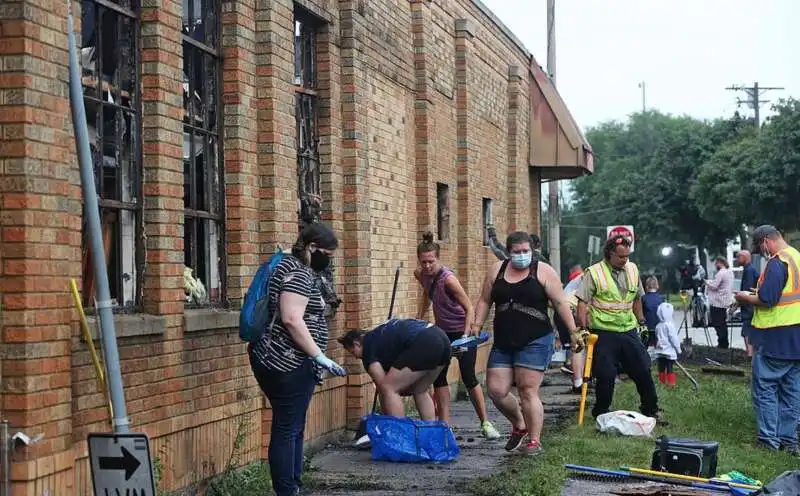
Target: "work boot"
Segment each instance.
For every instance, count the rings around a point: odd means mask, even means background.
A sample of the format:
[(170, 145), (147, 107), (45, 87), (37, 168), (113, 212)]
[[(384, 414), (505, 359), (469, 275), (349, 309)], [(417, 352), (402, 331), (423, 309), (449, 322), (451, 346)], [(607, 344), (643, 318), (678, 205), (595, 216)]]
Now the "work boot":
[(655, 414), (650, 416), (656, 419), (656, 424), (660, 426), (669, 426), (669, 422), (664, 419), (662, 412), (658, 412)]
[(668, 386), (673, 387), (677, 386), (676, 385), (677, 376), (675, 372), (669, 372), (667, 375), (667, 382)]

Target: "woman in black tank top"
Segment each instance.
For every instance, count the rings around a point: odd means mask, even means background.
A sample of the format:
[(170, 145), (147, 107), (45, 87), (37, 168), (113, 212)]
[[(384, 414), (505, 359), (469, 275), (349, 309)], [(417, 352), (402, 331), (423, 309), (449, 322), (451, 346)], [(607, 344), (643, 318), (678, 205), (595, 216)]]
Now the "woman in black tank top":
[[(513, 429), (505, 450), (511, 451), (520, 449), (529, 454), (541, 453), (540, 437), (543, 421), (543, 409), (539, 394), (539, 388), (553, 353), (554, 338), (553, 327), (547, 313), (550, 301), (568, 328), (574, 348), (579, 353), (582, 348), (581, 339), (557, 274), (548, 264), (534, 260), (530, 236), (524, 232), (515, 232), (508, 236), (506, 247), (511, 260), (495, 263), (486, 276), (471, 332), (477, 332), (482, 328), (491, 306), (495, 304), (494, 331), (494, 345), (491, 351), (487, 368), (487, 385), (489, 394), (494, 403), (512, 424)], [(509, 392), (515, 380), (520, 396), (520, 402)]]
[(552, 326), (547, 312), (549, 300), (544, 287), (537, 278), (538, 261), (533, 260), (529, 268), (528, 275), (518, 282), (510, 282), (506, 280), (505, 276), (509, 261), (503, 261), (491, 290), (491, 299), (496, 307), (493, 325), (494, 329), (494, 344), (499, 348), (511, 351), (522, 348), (526, 345), (552, 332)]

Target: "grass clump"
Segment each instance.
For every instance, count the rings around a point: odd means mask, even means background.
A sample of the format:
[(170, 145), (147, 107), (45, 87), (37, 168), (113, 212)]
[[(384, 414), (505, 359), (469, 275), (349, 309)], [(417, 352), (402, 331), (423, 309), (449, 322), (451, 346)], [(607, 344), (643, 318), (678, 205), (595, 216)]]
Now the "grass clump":
[[(678, 387), (673, 390), (658, 386), (660, 405), (670, 426), (656, 428), (654, 436), (666, 435), (672, 438), (689, 438), (719, 442), (717, 474), (721, 474), (736, 470), (767, 483), (785, 471), (796, 468), (798, 460), (783, 453), (772, 453), (756, 447), (755, 442), (756, 428), (747, 378), (715, 377), (702, 376), (697, 371), (692, 373), (700, 383), (700, 391), (694, 392), (686, 376), (679, 376)], [(534, 458), (516, 458), (510, 461), (505, 470), (488, 478), (479, 480), (469, 486), (469, 493), (475, 496), (558, 496), (568, 474), (563, 465), (568, 463), (610, 469), (626, 466), (649, 469), (655, 445), (654, 439), (613, 436), (599, 433), (593, 418), (587, 413), (583, 426), (577, 426), (576, 415), (564, 421), (569, 423), (550, 436), (546, 430), (543, 438), (544, 454)], [(639, 398), (631, 380), (616, 387), (613, 409), (638, 410)]]

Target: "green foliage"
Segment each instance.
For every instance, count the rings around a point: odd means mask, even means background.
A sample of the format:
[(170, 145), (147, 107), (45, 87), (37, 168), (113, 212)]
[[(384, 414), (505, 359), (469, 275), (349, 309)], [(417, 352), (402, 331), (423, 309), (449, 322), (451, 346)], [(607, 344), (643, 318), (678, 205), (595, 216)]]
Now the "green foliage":
[(740, 234), (745, 224), (773, 223), (788, 231), (800, 228), (800, 206), (793, 200), (800, 195), (800, 102), (790, 99), (775, 106), (776, 112), (757, 133), (752, 121), (735, 114), (733, 118), (704, 121), (685, 116), (674, 116), (652, 111), (632, 115), (627, 122), (612, 121), (601, 124), (585, 133), (595, 152), (595, 174), (571, 181), (575, 202), (562, 210), (562, 273), (577, 262), (585, 266), (589, 260), (586, 250), (589, 234), (605, 237), (605, 226), (613, 224), (633, 224), (637, 233), (636, 250), (632, 257), (645, 272), (670, 277), (687, 253), (677, 253), (668, 261), (660, 253), (662, 246), (682, 244), (699, 246), (713, 254), (723, 253), (727, 242)]
[[(677, 388), (669, 389), (658, 386), (660, 403), (671, 425), (665, 428), (657, 427), (654, 436), (665, 434), (669, 437), (689, 437), (705, 440), (714, 440), (720, 442), (718, 474), (736, 470), (767, 483), (784, 471), (797, 467), (792, 457), (784, 453), (772, 453), (756, 447), (755, 440), (757, 431), (752, 413), (748, 379), (701, 375), (695, 371), (694, 375), (700, 383), (699, 393), (693, 393), (686, 376), (679, 376)], [(654, 439), (605, 435), (597, 432), (594, 421), (588, 416), (583, 426), (578, 426), (571, 416), (570, 426), (554, 434), (545, 431), (543, 438), (544, 453), (534, 458), (522, 457), (509, 463), (504, 471), (473, 483), (469, 489), (474, 496), (558, 496), (568, 474), (563, 464), (576, 464), (617, 470), (622, 465), (648, 469), (654, 446)], [(631, 380), (616, 388), (613, 409), (637, 410), (639, 399)]]
[(208, 488), (205, 494), (208, 496), (236, 496), (248, 494), (272, 494), (272, 490), (269, 466), (266, 461), (258, 461), (240, 468), (228, 470), (221, 475), (211, 480)]

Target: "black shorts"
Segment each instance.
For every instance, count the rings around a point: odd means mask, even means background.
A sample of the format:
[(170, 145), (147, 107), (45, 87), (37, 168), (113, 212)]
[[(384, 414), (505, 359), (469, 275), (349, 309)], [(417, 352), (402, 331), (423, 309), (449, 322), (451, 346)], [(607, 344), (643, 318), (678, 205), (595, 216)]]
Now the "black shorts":
[(408, 368), (414, 371), (432, 370), (440, 366), (445, 366), (449, 365), (451, 357), (451, 350), (450, 341), (445, 332), (436, 326), (431, 326), (419, 332), (407, 348), (398, 355), (391, 368), (401, 369)]

